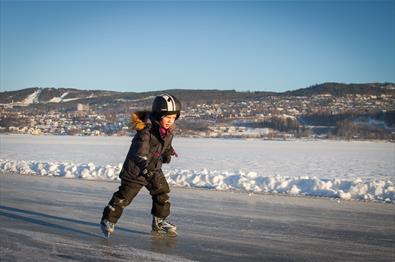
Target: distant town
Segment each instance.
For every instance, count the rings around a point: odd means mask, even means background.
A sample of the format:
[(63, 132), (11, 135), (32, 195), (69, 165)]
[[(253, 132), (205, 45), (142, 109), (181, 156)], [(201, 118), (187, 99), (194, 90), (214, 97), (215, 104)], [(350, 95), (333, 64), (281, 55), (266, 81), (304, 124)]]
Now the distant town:
[[(377, 92), (348, 92), (337, 94), (322, 91), (311, 94), (307, 92), (273, 94), (269, 93), (265, 94), (234, 94), (230, 97), (221, 96), (221, 92), (215, 92), (215, 96), (208, 99), (192, 99), (187, 90), (178, 91), (173, 89), (175, 96), (179, 95), (183, 104), (183, 110), (175, 131), (179, 136), (198, 137), (278, 139), (312, 138), (319, 139), (377, 139), (395, 141), (395, 85), (386, 83), (385, 88), (377, 86)], [(38, 102), (37, 93), (42, 93), (43, 89), (37, 89), (28, 94), (19, 101), (4, 102), (5, 96), (10, 97), (16, 94), (0, 93), (4, 100), (0, 105), (0, 133), (9, 133), (43, 135), (120, 136), (131, 136), (135, 133), (130, 122), (130, 114), (135, 111), (147, 109), (148, 111), (155, 94), (139, 94), (136, 98), (108, 95), (87, 95), (81, 99), (73, 98), (66, 100), (66, 93), (71, 91), (63, 90), (61, 95), (48, 98), (46, 103)], [(202, 93), (199, 97), (205, 97)]]

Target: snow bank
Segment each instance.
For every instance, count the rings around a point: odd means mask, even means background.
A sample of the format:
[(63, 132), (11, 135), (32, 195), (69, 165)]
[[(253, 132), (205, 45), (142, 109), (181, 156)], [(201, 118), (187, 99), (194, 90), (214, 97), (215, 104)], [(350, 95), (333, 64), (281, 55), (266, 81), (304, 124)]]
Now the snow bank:
[(9, 172), (17, 174), (26, 175), (53, 176), (60, 176), (68, 178), (79, 178), (95, 180), (101, 179), (106, 180), (118, 180), (118, 175), (123, 165), (113, 166), (109, 165), (103, 166), (96, 166), (92, 163), (75, 164), (66, 162), (66, 163), (49, 162), (29, 161), (25, 161), (21, 160), (17, 161), (11, 160), (6, 160), (0, 159), (0, 172)]
[[(350, 180), (336, 179), (338, 178), (327, 179), (305, 176), (292, 177), (280, 176), (263, 176), (253, 172), (246, 173), (241, 171), (234, 172), (230, 172), (202, 169), (204, 170), (197, 170), (172, 169), (165, 173), (170, 185), (186, 187), (192, 187), (207, 188), (219, 190), (235, 190), (249, 192), (283, 193), (287, 194), (296, 195), (322, 196), (347, 200), (355, 199), (360, 200), (376, 200), (395, 203), (395, 186), (390, 180), (386, 181), (381, 180), (369, 181), (358, 178)], [(122, 163), (115, 166), (108, 165), (104, 166), (97, 166), (92, 163), (84, 163), (80, 164), (68, 163), (47, 162), (15, 160), (8, 160), (0, 159), (0, 172), (9, 172), (23, 175), (58, 176), (70, 178), (78, 178), (96, 180), (119, 180), (118, 175), (122, 167)]]

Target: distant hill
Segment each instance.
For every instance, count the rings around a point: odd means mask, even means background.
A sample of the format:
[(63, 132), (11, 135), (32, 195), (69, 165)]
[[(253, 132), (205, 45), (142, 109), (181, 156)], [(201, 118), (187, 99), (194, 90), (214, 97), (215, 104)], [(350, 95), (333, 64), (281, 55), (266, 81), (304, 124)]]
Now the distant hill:
[(38, 104), (59, 103), (68, 102), (77, 100), (95, 98), (111, 96), (118, 94), (118, 92), (107, 91), (93, 90), (83, 90), (64, 88), (41, 88), (35, 87), (21, 90), (1, 92), (0, 95), (0, 104), (12, 104), (19, 106), (28, 106), (34, 104)]
[(234, 90), (191, 90), (177, 89), (136, 93), (138, 92), (118, 92), (94, 90), (83, 90), (60, 88), (36, 88), (38, 87), (14, 91), (0, 92), (0, 104), (12, 104), (15, 106), (25, 106), (38, 105), (55, 106), (56, 104), (71, 103), (86, 103), (95, 104), (112, 103), (116, 101), (146, 100), (147, 99), (163, 93), (169, 93), (174, 95), (180, 99), (184, 103), (204, 103), (217, 102), (226, 100), (245, 99), (260, 97), (270, 95), (277, 95), (277, 93), (269, 92), (238, 92)]
[(282, 93), (282, 95), (289, 96), (309, 96), (316, 95), (329, 94), (335, 96), (343, 96), (351, 94), (371, 95), (394, 94), (395, 92), (395, 83), (377, 83), (355, 84), (331, 83), (322, 83), (324, 84), (319, 84), (306, 88), (299, 89), (294, 91), (289, 91)]
[(155, 96), (164, 93), (169, 93), (174, 95), (186, 104), (201, 103), (213, 103), (234, 100), (257, 99), (272, 96), (310, 96), (328, 94), (335, 96), (344, 96), (350, 94), (373, 95), (391, 94), (395, 96), (395, 83), (389, 83), (346, 84), (339, 83), (323, 83), (306, 88), (279, 93), (271, 92), (240, 92), (233, 90), (191, 90), (177, 89), (147, 92), (120, 92), (96, 90), (83, 90), (64, 88), (39, 88), (37, 87), (14, 91), (0, 92), (0, 104), (12, 104), (15, 106), (40, 106), (55, 107), (61, 104), (89, 103), (98, 105), (107, 103), (111, 104), (115, 102), (130, 101), (142, 101), (151, 99)]

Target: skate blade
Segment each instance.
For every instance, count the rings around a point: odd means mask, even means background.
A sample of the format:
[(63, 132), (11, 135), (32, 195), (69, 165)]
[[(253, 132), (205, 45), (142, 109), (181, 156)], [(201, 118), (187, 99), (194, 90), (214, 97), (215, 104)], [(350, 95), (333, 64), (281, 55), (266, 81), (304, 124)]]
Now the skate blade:
[(168, 237), (177, 237), (177, 232), (175, 231), (168, 231), (167, 234)]
[(177, 236), (177, 232), (175, 231), (151, 231), (151, 236), (155, 237), (156, 238), (172, 238)]
[(109, 239), (109, 238), (111, 234), (111, 233), (102, 228), (101, 229), (102, 233), (105, 238), (108, 239)]
[(103, 237), (107, 239), (109, 239), (109, 238), (111, 234), (109, 232), (103, 231), (102, 230)]

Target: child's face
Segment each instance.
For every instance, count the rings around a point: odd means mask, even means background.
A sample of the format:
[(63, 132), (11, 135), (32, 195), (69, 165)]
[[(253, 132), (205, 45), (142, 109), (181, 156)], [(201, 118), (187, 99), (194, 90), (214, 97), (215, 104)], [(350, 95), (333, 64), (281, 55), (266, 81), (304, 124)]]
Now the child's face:
[(171, 127), (174, 123), (176, 119), (177, 115), (175, 114), (171, 114), (173, 115), (166, 115), (161, 118), (160, 123), (161, 127), (167, 129)]

